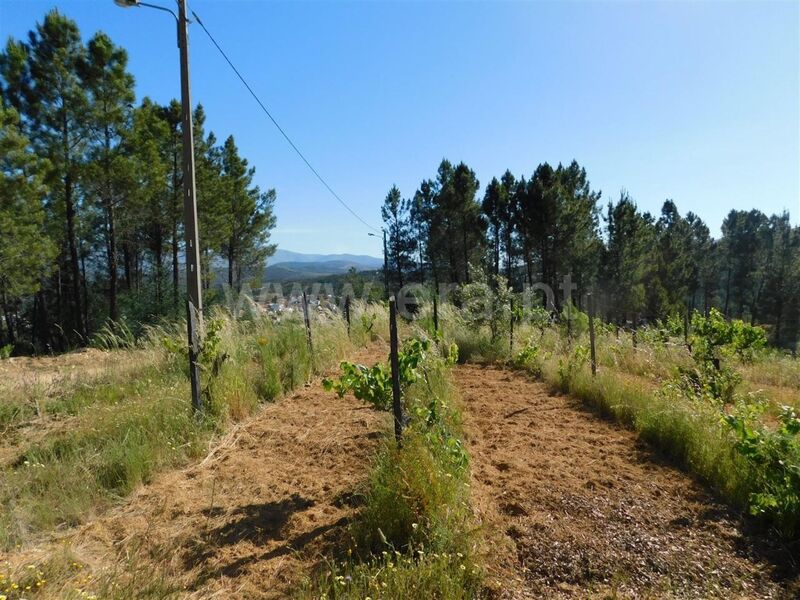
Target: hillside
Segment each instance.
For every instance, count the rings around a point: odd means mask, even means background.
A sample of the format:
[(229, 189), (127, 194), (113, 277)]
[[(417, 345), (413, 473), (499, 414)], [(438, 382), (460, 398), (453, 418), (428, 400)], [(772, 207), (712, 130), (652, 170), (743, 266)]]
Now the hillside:
[(352, 268), (359, 272), (363, 271), (374, 270), (381, 267), (383, 263), (382, 259), (364, 255), (338, 254), (306, 254), (278, 249), (268, 262), (265, 273), (267, 281), (292, 281), (316, 279), (345, 274)]

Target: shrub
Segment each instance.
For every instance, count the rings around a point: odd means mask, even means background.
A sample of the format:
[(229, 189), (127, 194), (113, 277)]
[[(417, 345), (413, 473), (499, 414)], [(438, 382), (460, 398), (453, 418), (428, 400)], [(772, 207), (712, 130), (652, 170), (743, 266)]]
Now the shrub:
[(542, 359), (539, 347), (534, 344), (530, 338), (525, 347), (514, 356), (513, 363), (515, 367), (526, 370), (535, 377), (540, 378), (542, 375)]
[(589, 349), (585, 346), (577, 344), (568, 356), (559, 358), (558, 363), (558, 377), (559, 385), (563, 391), (569, 391), (572, 382), (575, 376), (587, 362), (589, 357)]
[(472, 283), (461, 286), (458, 292), (458, 298), (462, 306), (463, 319), (468, 328), (476, 331), (485, 326), (489, 327), (492, 342), (509, 331), (511, 316), (511, 291), (505, 278), (500, 275), (494, 275), (491, 282), (483, 278), (478, 279)]
[(588, 314), (575, 307), (570, 300), (563, 306), (560, 314), (561, 332), (564, 337), (569, 333), (574, 337), (579, 337), (588, 332), (588, 322), (589, 324)]
[(708, 318), (696, 311), (692, 318), (692, 332), (691, 343), (694, 354), (698, 355), (703, 360), (718, 360), (726, 355), (736, 354), (744, 362), (752, 361), (755, 353), (762, 349), (767, 341), (766, 334), (762, 328), (747, 324), (740, 320), (727, 321), (722, 313), (715, 308), (711, 308)]
[[(392, 390), (391, 373), (386, 364), (379, 363), (369, 367), (344, 361), (340, 365), (343, 372), (338, 381), (326, 377), (323, 381), (323, 385), (326, 390), (335, 391), (340, 398), (351, 391), (357, 399), (367, 402), (381, 410), (390, 410), (392, 406)], [(430, 341), (426, 339), (412, 338), (404, 343), (403, 347), (398, 353), (398, 369), (401, 391), (416, 381), (419, 376), (418, 369), (421, 363), (425, 359), (430, 348)]]
[(723, 420), (730, 428), (735, 437), (735, 449), (747, 462), (754, 480), (753, 491), (749, 497), (751, 514), (766, 517), (776, 523), (784, 535), (792, 537), (800, 533), (800, 435), (800, 419), (793, 408), (783, 405), (779, 417), (779, 427), (774, 431), (767, 429), (758, 418), (765, 409), (765, 402), (750, 402), (740, 401), (730, 414), (724, 415)]

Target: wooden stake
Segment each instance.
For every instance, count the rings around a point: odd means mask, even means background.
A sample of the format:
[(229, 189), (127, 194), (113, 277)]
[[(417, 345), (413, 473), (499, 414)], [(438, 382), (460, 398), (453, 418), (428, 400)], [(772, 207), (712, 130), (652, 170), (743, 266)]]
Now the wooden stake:
[(395, 435), (398, 446), (401, 445), (401, 440), (403, 421), (402, 409), (400, 391), (399, 368), (398, 344), (397, 320), (395, 299), (392, 295), (389, 301), (390, 323), (390, 358), (391, 370), (394, 423)]
[(433, 312), (434, 330), (437, 334), (439, 330), (439, 325), (438, 308), (437, 293), (434, 289), (433, 304)]
[(594, 299), (592, 294), (590, 291), (588, 294), (589, 329), (590, 339), (591, 363), (592, 377), (596, 376), (596, 356), (595, 341), (594, 318)]
[(303, 308), (305, 325), (307, 337), (307, 343), (309, 351), (313, 358), (313, 352), (312, 335), (311, 331), (309, 315), (307, 297), (305, 290), (302, 297), (303, 299)]
[(572, 302), (570, 297), (567, 306), (567, 321), (568, 339), (571, 343), (572, 336), (571, 317), (571, 308)]
[(684, 342), (687, 348), (689, 348), (689, 343), (688, 339), (689, 335), (689, 313), (690, 309), (689, 310), (688, 304), (684, 316)]
[(514, 323), (515, 319), (514, 308), (514, 301), (513, 296), (510, 300), (511, 317), (510, 318), (510, 352), (513, 357), (514, 341)]
[(348, 337), (350, 337), (351, 322), (350, 313), (350, 297), (348, 294), (345, 298), (344, 310), (346, 322)]

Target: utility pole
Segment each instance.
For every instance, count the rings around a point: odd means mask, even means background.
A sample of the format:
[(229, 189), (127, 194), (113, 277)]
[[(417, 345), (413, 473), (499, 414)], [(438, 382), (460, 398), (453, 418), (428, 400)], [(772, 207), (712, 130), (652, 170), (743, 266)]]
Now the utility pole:
[(114, 0), (115, 4), (123, 8), (146, 7), (169, 13), (177, 20), (177, 39), (180, 57), (181, 96), (183, 141), (183, 179), (185, 234), (185, 249), (187, 285), (187, 322), (188, 336), (189, 376), (191, 384), (192, 406), (196, 412), (202, 410), (198, 356), (200, 349), (203, 312), (201, 290), (201, 281), (197, 219), (195, 167), (188, 50), (188, 31), (187, 0), (177, 0), (178, 14), (169, 8), (136, 0)]
[[(387, 244), (386, 229), (382, 227), (381, 229), (383, 234), (383, 250), (384, 264), (383, 268), (384, 280), (385, 292), (387, 297), (392, 295), (389, 289), (389, 276), (388, 257)], [(373, 232), (368, 232), (367, 236), (378, 237)]]
[(200, 331), (203, 315), (197, 217), (195, 166), (192, 112), (188, 49), (188, 33), (187, 0), (178, 0), (178, 43), (180, 51), (181, 90), (183, 134), (183, 172), (186, 270), (187, 282), (187, 315), (189, 350), (189, 375), (191, 383), (192, 405), (195, 410), (202, 410), (198, 356), (200, 349)]

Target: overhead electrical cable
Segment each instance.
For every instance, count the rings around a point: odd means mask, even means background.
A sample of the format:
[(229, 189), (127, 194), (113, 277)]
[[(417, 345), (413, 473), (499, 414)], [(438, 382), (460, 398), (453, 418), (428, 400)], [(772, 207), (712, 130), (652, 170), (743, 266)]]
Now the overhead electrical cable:
[(195, 20), (201, 27), (219, 52), (245, 87), (256, 101), (263, 111), (297, 154), (316, 177), (337, 201), (353, 216), (368, 228), (379, 233), (381, 230), (370, 224), (359, 215), (343, 200), (314, 167), (273, 116), (215, 39), (206, 27), (196, 12), (192, 11), (192, 14)]

